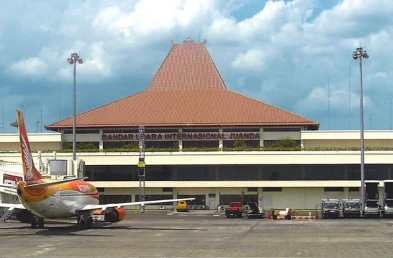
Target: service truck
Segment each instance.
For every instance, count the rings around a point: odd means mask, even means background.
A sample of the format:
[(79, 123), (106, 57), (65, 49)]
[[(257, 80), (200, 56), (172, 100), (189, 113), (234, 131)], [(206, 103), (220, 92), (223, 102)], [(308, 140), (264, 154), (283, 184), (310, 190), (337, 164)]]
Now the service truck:
[(361, 203), (360, 199), (343, 199), (343, 205), (342, 209), (343, 217), (346, 218), (360, 218), (361, 214)]
[(378, 189), (379, 181), (371, 180), (366, 180), (365, 183), (365, 190), (366, 192), (365, 197), (364, 218), (374, 217), (375, 218), (379, 218), (380, 216), (379, 203), (378, 205), (379, 199), (379, 193)]
[(243, 214), (244, 210), (244, 208), (241, 202), (231, 202), (229, 206), (225, 208), (225, 214), (227, 218), (234, 217), (236, 217), (241, 218)]
[(321, 210), (322, 218), (339, 218), (340, 214), (340, 201), (337, 199), (322, 199), (321, 202)]
[(393, 180), (385, 180), (383, 181), (384, 185), (383, 202), (383, 216), (386, 217), (393, 217)]

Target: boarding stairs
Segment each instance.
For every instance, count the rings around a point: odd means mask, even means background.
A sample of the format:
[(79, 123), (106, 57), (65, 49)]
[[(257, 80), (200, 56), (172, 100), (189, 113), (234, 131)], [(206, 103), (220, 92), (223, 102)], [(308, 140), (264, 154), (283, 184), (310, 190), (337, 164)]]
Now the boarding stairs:
[[(14, 208), (10, 208), (8, 209), (4, 212), (0, 218), (0, 222), (6, 222), (6, 220), (8, 220), (12, 215), (14, 211)], [(19, 204), (20, 202), (20, 200), (18, 199), (13, 203), (15, 204)]]

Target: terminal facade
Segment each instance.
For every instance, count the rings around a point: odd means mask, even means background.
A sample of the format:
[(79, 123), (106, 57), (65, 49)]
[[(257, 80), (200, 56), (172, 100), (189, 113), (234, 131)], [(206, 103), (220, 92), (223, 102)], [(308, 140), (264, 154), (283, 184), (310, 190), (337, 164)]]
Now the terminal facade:
[[(232, 201), (256, 201), (265, 209), (276, 208), (315, 209), (323, 198), (360, 198), (360, 131), (319, 131), (319, 123), (234, 92), (227, 89), (204, 44), (187, 39), (179, 44), (172, 43), (171, 50), (146, 90), (139, 93), (77, 115), (78, 160), (82, 160), (79, 172), (72, 172), (72, 153), (64, 151), (72, 141), (72, 117), (46, 126), (53, 133), (29, 134), (32, 149), (36, 150), (33, 156), (44, 174), (86, 176), (99, 189), (102, 203), (135, 201), (139, 200), (138, 155), (139, 126), (145, 126), (146, 152), (146, 200), (196, 197), (192, 204), (215, 210), (219, 205), (227, 205)], [(365, 131), (365, 157), (366, 179), (381, 180), (392, 179), (393, 131)], [(9, 169), (11, 162), (20, 162), (20, 155), (17, 135), (0, 135), (0, 158), (3, 162), (3, 180), (10, 180), (10, 175), (18, 175), (18, 169)], [(54, 160), (63, 161), (64, 167), (60, 171)]]

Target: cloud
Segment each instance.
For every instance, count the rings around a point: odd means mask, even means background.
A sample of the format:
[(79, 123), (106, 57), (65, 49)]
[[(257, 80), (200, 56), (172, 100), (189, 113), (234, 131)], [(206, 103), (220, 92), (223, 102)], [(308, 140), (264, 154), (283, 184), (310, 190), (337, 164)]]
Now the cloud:
[(46, 74), (47, 70), (47, 64), (38, 58), (34, 57), (36, 58), (30, 58), (21, 60), (14, 63), (10, 65), (10, 71), (18, 75), (26, 76), (34, 78), (38, 78), (43, 76)]
[(233, 60), (232, 65), (236, 68), (247, 70), (252, 70), (253, 72), (262, 70), (265, 68), (266, 64), (269, 60), (270, 57), (274, 55), (274, 49), (273, 51), (258, 49), (251, 49), (244, 52), (246, 53), (241, 53), (236, 56), (234, 62)]
[[(73, 69), (66, 61), (72, 52), (79, 52), (85, 63), (77, 66), (78, 93), (78, 113), (87, 110), (145, 89), (170, 49), (170, 39), (180, 43), (187, 37), (192, 37), (196, 42), (208, 39), (207, 47), (220, 73), (229, 89), (321, 122), (321, 129), (326, 128), (327, 91), (326, 86), (328, 78), (331, 84), (329, 95), (333, 128), (341, 129), (350, 97), (353, 113), (359, 108), (359, 63), (351, 58), (352, 51), (360, 44), (366, 48), (371, 58), (363, 61), (363, 78), (365, 102), (365, 110), (381, 128), (387, 127), (383, 120), (389, 110), (384, 103), (387, 96), (393, 96), (393, 86), (387, 83), (393, 79), (393, 67), (391, 60), (393, 33), (393, 2), (388, 0), (367, 0), (359, 1), (351, 0), (320, 2), (312, 0), (270, 1), (257, 6), (251, 1), (207, 1), (179, 0), (158, 1), (146, 0), (120, 0), (115, 2), (107, 0), (98, 2), (84, 1), (42, 2), (38, 4), (27, 1), (5, 3), (0, 13), (4, 23), (0, 23), (1, 78), (0, 90), (7, 87), (7, 94), (22, 94), (11, 103), (3, 99), (5, 105), (11, 109), (22, 104), (23, 99), (38, 97), (39, 101), (53, 107), (47, 111), (43, 120), (53, 122), (64, 116), (71, 114)], [(39, 110), (39, 103), (30, 109)], [(351, 86), (350, 95), (348, 89), (349, 78)]]

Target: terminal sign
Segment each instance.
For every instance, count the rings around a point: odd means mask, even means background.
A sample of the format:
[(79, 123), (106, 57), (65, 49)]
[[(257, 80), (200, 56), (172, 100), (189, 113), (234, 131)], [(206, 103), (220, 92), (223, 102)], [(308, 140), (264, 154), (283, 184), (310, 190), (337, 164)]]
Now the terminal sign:
[[(206, 133), (196, 132), (190, 132), (184, 133), (149, 133), (145, 134), (145, 140), (150, 141), (158, 141), (181, 140), (260, 140), (260, 133), (254, 132), (234, 132), (236, 133), (228, 132), (221, 133), (217, 132)], [(139, 133), (106, 133), (102, 135), (102, 141), (126, 141), (139, 140)]]

